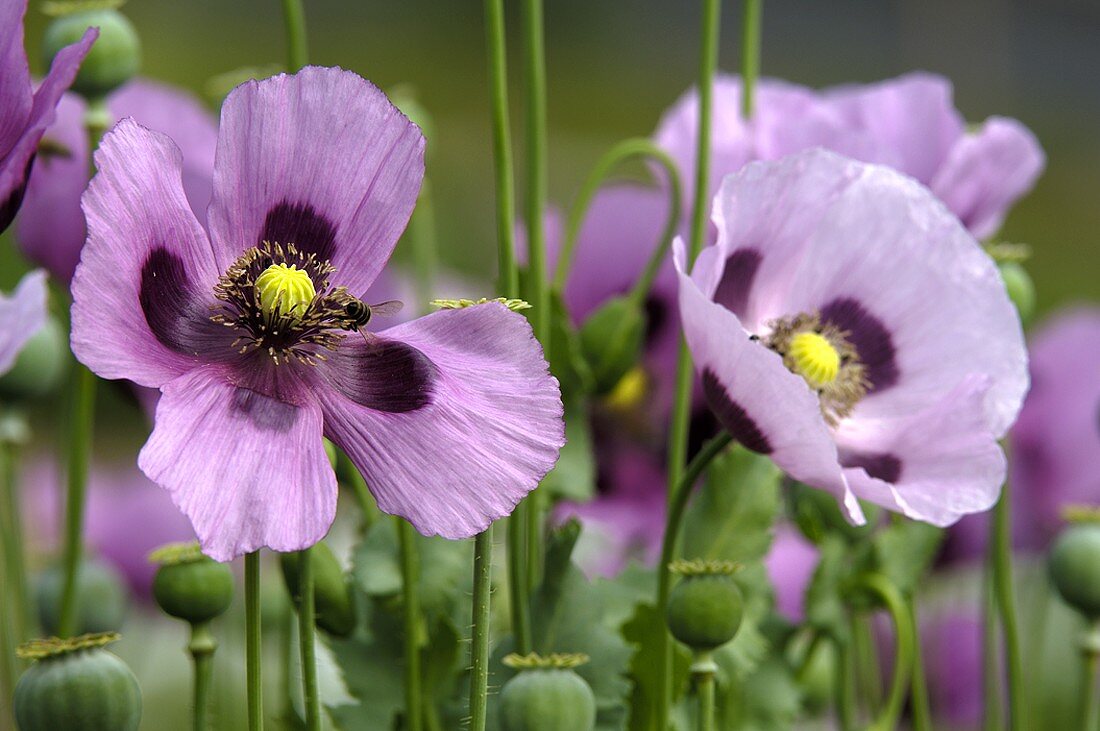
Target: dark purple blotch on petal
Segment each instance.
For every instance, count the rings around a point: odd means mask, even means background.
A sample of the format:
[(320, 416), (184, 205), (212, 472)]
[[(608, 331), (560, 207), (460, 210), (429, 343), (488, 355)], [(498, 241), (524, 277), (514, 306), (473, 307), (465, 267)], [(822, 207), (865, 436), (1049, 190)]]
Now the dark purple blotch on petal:
[(739, 317), (743, 317), (748, 301), (754, 279), (762, 261), (762, 255), (756, 249), (739, 249), (727, 259), (723, 273), (714, 295), (714, 301), (728, 309)]
[[(372, 335), (364, 346), (343, 347), (329, 356), (325, 369), (333, 386), (351, 400), (363, 406), (377, 411), (403, 413), (417, 410), (431, 404), (433, 387), (437, 374), (435, 366), (425, 354), (411, 346), (394, 340), (384, 340)], [(360, 337), (353, 334), (348, 337)]]
[(763, 454), (769, 454), (772, 450), (770, 442), (757, 425), (741, 406), (729, 398), (724, 387), (712, 371), (704, 370), (702, 374), (702, 383), (705, 397), (721, 423), (731, 435), (748, 449)]
[(890, 333), (882, 322), (864, 308), (862, 304), (852, 298), (838, 298), (821, 308), (820, 315), (823, 322), (834, 326), (845, 332), (848, 340), (855, 349), (865, 369), (870, 386), (868, 393), (884, 390), (896, 384), (900, 375), (896, 360), (896, 352)]
[(298, 416), (298, 411), (297, 407), (274, 398), (269, 397), (252, 390), (238, 387), (233, 392), (233, 411), (248, 419), (256, 428), (281, 434), (289, 432), (296, 423)]
[(6, 200), (0, 201), (0, 233), (2, 233), (10, 226), (21, 206), (26, 190), (27, 184), (34, 160), (34, 156), (30, 159), (25, 169), (22, 181), (9, 195)]
[(869, 453), (841, 452), (839, 458), (841, 465), (846, 468), (863, 468), (869, 476), (890, 483), (896, 483), (900, 478), (902, 471), (902, 461), (893, 454), (885, 453)]
[(173, 351), (186, 354), (213, 353), (222, 345), (228, 345), (227, 329), (210, 321), (211, 309), (200, 296), (187, 271), (181, 258), (163, 247), (156, 247), (151, 250), (141, 270), (139, 301), (147, 322), (156, 339)]
[(272, 207), (267, 214), (261, 234), (257, 243), (264, 241), (286, 245), (293, 244), (298, 251), (307, 254), (315, 254), (321, 262), (331, 261), (336, 250), (336, 226), (308, 204), (283, 201)]

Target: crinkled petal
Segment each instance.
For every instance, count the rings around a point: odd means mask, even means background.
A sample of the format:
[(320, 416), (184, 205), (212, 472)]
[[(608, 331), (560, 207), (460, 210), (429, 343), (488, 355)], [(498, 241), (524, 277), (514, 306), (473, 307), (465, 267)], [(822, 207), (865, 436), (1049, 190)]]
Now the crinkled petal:
[[(862, 523), (864, 519), (857, 502), (852, 496), (838, 461), (836, 446), (822, 415), (818, 398), (801, 377), (790, 372), (784, 365), (780, 356), (752, 339), (733, 312), (707, 298), (694, 281), (682, 272), (683, 244), (677, 241), (677, 267), (680, 272), (680, 293), (679, 302), (685, 337), (710, 406), (726, 430), (746, 447), (769, 456), (782, 469), (797, 480), (830, 491), (843, 503), (853, 521)], [(696, 268), (707, 265), (707, 260), (701, 259)], [(701, 278), (706, 278), (706, 273), (695, 272)]]
[(964, 515), (988, 510), (996, 502), (1005, 479), (1006, 465), (1005, 455), (985, 424), (984, 403), (992, 381), (986, 376), (974, 376), (966, 379), (936, 404), (911, 416), (894, 418), (847, 420), (837, 429), (837, 442), (849, 485), (858, 497), (905, 514), (909, 517), (939, 526), (949, 526)]
[[(28, 182), (26, 195), (16, 226), (18, 243), (28, 258), (45, 267), (60, 281), (70, 283), (86, 237), (85, 221), (80, 205), (88, 163), (87, 135), (83, 123), (85, 104), (74, 94), (65, 94), (58, 106), (56, 120), (43, 137), (64, 147), (68, 154), (39, 155)], [(131, 117), (146, 128), (166, 134), (178, 145), (183, 157), (182, 171), (184, 192), (199, 221), (204, 224), (211, 197), (214, 153), (218, 141), (215, 120), (199, 101), (184, 91), (142, 79), (135, 79), (108, 97), (108, 109), (116, 119)]]
[(1017, 120), (994, 117), (986, 121), (976, 133), (965, 135), (952, 148), (947, 159), (931, 181), (930, 188), (963, 222), (975, 236), (982, 238), (992, 235), (999, 229), (1010, 206), (1031, 189), (1045, 165), (1045, 156), (1035, 135)]
[(495, 302), (454, 311), (441, 311), (378, 333), (372, 345), (348, 341), (322, 368), (325, 379), (316, 390), (325, 413), (325, 434), (343, 449), (361, 471), (382, 510), (408, 519), (422, 533), (456, 539), (469, 537), (485, 529), (493, 520), (507, 515), (553, 466), (564, 443), (563, 410), (559, 388), (526, 319)]
[(45, 272), (35, 271), (24, 276), (10, 297), (0, 294), (0, 375), (6, 373), (14, 364), (19, 353), (28, 340), (42, 327), (46, 320), (47, 310), (47, 292)]
[(139, 456), (139, 466), (148, 477), (168, 490), (177, 506), (189, 517), (206, 555), (223, 562), (264, 547), (283, 552), (303, 549), (324, 538), (336, 514), (337, 490), (335, 476), (323, 446), (321, 409), (313, 402), (288, 403), (233, 384), (227, 371), (215, 365), (193, 370), (166, 385), (158, 405), (154, 430)]
[(146, 129), (127, 118), (105, 136), (96, 154), (98, 172), (82, 200), (90, 234), (73, 281), (72, 346), (78, 358), (104, 379), (126, 378), (144, 386), (158, 387), (184, 373), (213, 353), (228, 352), (230, 331), (209, 321), (217, 272), (207, 236), (189, 208), (181, 183), (181, 154), (166, 136)]
[(1027, 357), (1019, 318), (994, 263), (961, 224), (925, 187), (887, 167), (854, 162), (823, 150), (811, 150), (773, 164), (756, 163), (726, 180), (715, 205), (720, 249), (727, 258), (721, 275), (709, 277), (715, 299), (740, 315), (753, 331), (760, 332), (770, 319), (812, 312), (846, 332), (868, 371), (871, 389), (851, 418), (899, 416), (934, 405), (970, 374), (987, 374), (993, 379), (986, 400), (987, 427), (999, 438), (1017, 415), (1028, 384)]
[(823, 95), (826, 102), (841, 114), (853, 130), (860, 130), (878, 150), (875, 161), (886, 164), (926, 184), (931, 181), (964, 131), (964, 121), (953, 105), (951, 84), (946, 78), (930, 74), (917, 72), (874, 84), (838, 87), (830, 90)]
[(98, 29), (88, 28), (78, 42), (64, 48), (53, 59), (49, 73), (35, 92), (29, 113), (26, 117), (19, 136), (10, 142), (10, 148), (0, 148), (0, 222), (0, 230), (6, 229), (11, 222), (25, 186), (30, 165), (42, 135), (54, 120), (56, 107), (63, 93), (72, 83), (82, 62), (98, 35)]
[(231, 92), (223, 105), (209, 222), (221, 269), (227, 268), (244, 250), (264, 240), (292, 244), (332, 263), (338, 269), (331, 280), (358, 295), (364, 293), (389, 258), (411, 215), (422, 182), (424, 139), (420, 131), (373, 84), (350, 72), (335, 68), (308, 67), (295, 74), (248, 82)]

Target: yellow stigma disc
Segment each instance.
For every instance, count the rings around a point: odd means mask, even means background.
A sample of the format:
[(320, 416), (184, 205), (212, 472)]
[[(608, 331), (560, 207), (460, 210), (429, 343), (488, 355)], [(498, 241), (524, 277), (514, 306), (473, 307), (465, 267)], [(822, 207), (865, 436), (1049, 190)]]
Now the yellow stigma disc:
[(645, 371), (639, 366), (635, 366), (624, 374), (607, 396), (606, 403), (610, 408), (621, 411), (627, 411), (642, 404), (648, 390), (648, 379)]
[(791, 338), (788, 353), (795, 369), (813, 388), (820, 388), (834, 381), (839, 374), (841, 357), (835, 346), (825, 337), (815, 332), (801, 332)]
[(255, 282), (254, 286), (259, 299), (259, 306), (267, 313), (295, 317), (303, 315), (316, 294), (315, 286), (306, 271), (297, 269), (295, 265), (274, 264), (262, 272)]

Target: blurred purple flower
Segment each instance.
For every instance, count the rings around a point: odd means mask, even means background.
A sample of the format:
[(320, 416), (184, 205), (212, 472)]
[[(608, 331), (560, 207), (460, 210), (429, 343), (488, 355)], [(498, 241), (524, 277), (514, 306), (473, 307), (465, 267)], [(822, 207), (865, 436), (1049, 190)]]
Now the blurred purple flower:
[[(835, 494), (855, 523), (864, 519), (857, 497), (941, 527), (994, 504), (1004, 478), (1006, 461), (997, 441), (1014, 421), (1028, 385), (1027, 359), (1020, 322), (995, 265), (969, 233), (925, 188), (889, 168), (859, 163), (818, 148), (771, 163), (753, 163), (723, 182), (712, 211), (718, 240), (699, 257), (691, 277), (680, 273), (680, 308), (685, 334), (709, 404), (725, 428), (748, 448), (768, 455), (792, 477)], [(677, 268), (683, 269), (683, 243), (678, 241)]]
[(343, 448), (364, 475), (382, 510), (408, 518), (421, 533), (468, 538), (511, 510), (553, 466), (565, 437), (559, 389), (525, 318), (496, 303), (432, 314), (378, 333), (350, 332), (361, 327), (359, 300), (383, 268), (410, 216), (423, 176), (423, 135), (375, 87), (351, 72), (310, 66), (294, 75), (247, 83), (229, 94), (222, 111), (208, 235), (192, 213), (180, 184), (180, 153), (168, 138), (124, 119), (105, 137), (95, 157), (100, 170), (83, 199), (90, 234), (73, 282), (73, 348), (78, 357), (103, 378), (124, 378), (162, 390), (154, 431), (139, 456), (139, 465), (188, 514), (208, 555), (223, 561), (264, 546), (285, 552), (312, 545), (326, 534), (336, 513), (336, 480), (322, 445), (322, 433)]
[(0, 376), (8, 372), (13, 366), (20, 351), (45, 323), (47, 315), (47, 292), (45, 272), (35, 271), (24, 275), (10, 297), (0, 293)]
[[(84, 127), (85, 103), (76, 94), (65, 94), (58, 105), (56, 122), (46, 131), (45, 138), (58, 147), (58, 153), (40, 156), (28, 181), (23, 206), (16, 225), (16, 236), (21, 249), (28, 258), (48, 270), (60, 283), (70, 283), (86, 238), (84, 215), (80, 207), (81, 195), (86, 187), (89, 162), (87, 133)], [(130, 117), (149, 129), (166, 134), (179, 146), (183, 156), (183, 188), (192, 210), (204, 226), (211, 195), (217, 132), (216, 122), (198, 100), (183, 91), (145, 80), (134, 80), (107, 97), (107, 108), (116, 119)]]
[[(194, 540), (195, 535), (188, 520), (174, 505), (166, 492), (159, 489), (134, 467), (95, 465), (90, 472), (83, 538), (94, 553), (108, 561), (121, 571), (138, 596), (149, 599), (156, 567), (147, 559), (152, 550), (168, 542)], [(62, 506), (64, 501), (64, 481), (58, 472), (55, 459), (38, 459), (30, 462), (24, 472), (22, 483), (32, 540), (43, 550), (60, 548)]]
[(89, 28), (79, 42), (62, 49), (52, 62), (50, 71), (37, 90), (33, 89), (23, 41), (23, 20), (27, 7), (27, 0), (5, 0), (0, 7), (0, 132), (0, 233), (9, 226), (20, 206), (29, 172), (42, 135), (55, 118), (55, 109), (62, 94), (73, 82), (80, 65), (98, 34), (98, 29)]
[[(1100, 308), (1092, 307), (1063, 311), (1039, 329), (1031, 339), (1030, 355), (1031, 389), (1010, 436), (1010, 493), (1013, 505), (1013, 540), (1016, 547), (1031, 550), (1044, 550), (1064, 524), (1060, 511), (1070, 504), (1100, 506)], [(978, 558), (984, 554), (988, 524), (984, 516), (975, 516), (959, 523), (950, 533), (945, 555), (950, 561)]]
[[(1045, 166), (1045, 157), (1034, 135), (1017, 120), (992, 116), (974, 131), (968, 131), (962, 115), (953, 106), (951, 81), (939, 76), (919, 72), (868, 85), (849, 85), (818, 91), (777, 80), (762, 79), (757, 86), (753, 119), (746, 121), (740, 114), (741, 79), (726, 75), (715, 81), (710, 192), (716, 193), (722, 178), (754, 160), (772, 160), (813, 147), (824, 147), (858, 160), (890, 166), (926, 185), (953, 211), (976, 237), (982, 238), (995, 234), (1012, 204), (1030, 189)], [(655, 135), (658, 142), (676, 159), (682, 171), (686, 201), (691, 199), (694, 177), (695, 142), (698, 119), (698, 94), (693, 88), (666, 113)]]
[(769, 553), (765, 558), (765, 565), (776, 595), (776, 610), (791, 622), (800, 623), (804, 618), (804, 603), (806, 590), (812, 578), (819, 559), (819, 553), (816, 547), (791, 526), (783, 524), (777, 528)]

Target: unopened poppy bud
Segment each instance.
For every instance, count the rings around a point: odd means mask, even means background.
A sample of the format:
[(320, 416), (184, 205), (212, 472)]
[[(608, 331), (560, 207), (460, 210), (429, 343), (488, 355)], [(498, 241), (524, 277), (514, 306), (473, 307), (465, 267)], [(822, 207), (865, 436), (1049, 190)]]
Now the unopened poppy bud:
[(1016, 262), (1006, 262), (999, 265), (999, 269), (1007, 290), (1009, 297), (1017, 309), (1022, 321), (1027, 322), (1034, 313), (1036, 301), (1036, 293), (1033, 281), (1024, 267)]
[[(108, 564), (95, 560), (83, 560), (78, 568), (76, 590), (76, 620), (74, 630), (75, 634), (98, 633), (118, 630), (122, 625), (126, 613), (128, 601), (128, 590), (124, 579), (118, 571)], [(37, 577), (36, 596), (40, 625), (47, 634), (58, 634), (64, 585), (64, 571), (62, 565), (55, 565), (48, 568)]]
[(506, 657), (503, 663), (520, 671), (502, 687), (500, 700), (501, 721), (504, 731), (591, 731), (595, 728), (596, 708), (594, 693), (588, 683), (572, 669), (588, 661), (587, 656), (558, 654), (542, 657), (533, 653), (525, 656), (513, 654)]
[(100, 100), (138, 74), (141, 60), (140, 41), (136, 30), (128, 18), (114, 8), (80, 10), (61, 15), (53, 20), (47, 28), (43, 43), (43, 51), (47, 66), (61, 49), (79, 40), (88, 27), (99, 27), (99, 35), (83, 62), (71, 89), (90, 100)]
[[(318, 627), (335, 636), (345, 637), (351, 634), (355, 627), (356, 620), (352, 596), (346, 579), (338, 561), (326, 543), (320, 542), (313, 546), (309, 552), (313, 570), (316, 623)], [(285, 582), (295, 607), (299, 606), (299, 572), (299, 553), (282, 553), (280, 557)]]
[(14, 692), (13, 707), (17, 727), (22, 731), (56, 731), (60, 729), (75, 731), (137, 731), (140, 722), (142, 709), (140, 689), (133, 673), (121, 659), (105, 649), (105, 645), (120, 638), (115, 632), (64, 639), (36, 640), (19, 647), (18, 656), (35, 662), (20, 678)]
[(618, 297), (610, 300), (600, 307), (581, 327), (580, 338), (582, 352), (592, 371), (597, 392), (601, 394), (609, 393), (639, 360), (645, 333), (645, 317), (642, 309), (627, 297)]
[(202, 554), (197, 543), (168, 544), (150, 554), (150, 560), (160, 565), (153, 582), (153, 593), (158, 605), (167, 614), (195, 625), (207, 622), (224, 613), (232, 602), (234, 583), (232, 573), (227, 565), (216, 562)]
[(676, 561), (669, 568), (683, 577), (670, 594), (666, 610), (666, 621), (673, 637), (693, 650), (708, 651), (721, 646), (733, 639), (741, 624), (743, 612), (743, 597), (732, 576), (739, 566), (730, 562)]
[(0, 379), (0, 398), (11, 401), (40, 398), (54, 391), (63, 379), (70, 361), (68, 338), (55, 318), (49, 317), (43, 326), (24, 346), (11, 370)]
[(1094, 512), (1091, 516), (1067, 527), (1060, 535), (1051, 550), (1048, 561), (1049, 574), (1057, 591), (1068, 604), (1090, 620), (1100, 619), (1100, 523), (1095, 522), (1100, 516)]

